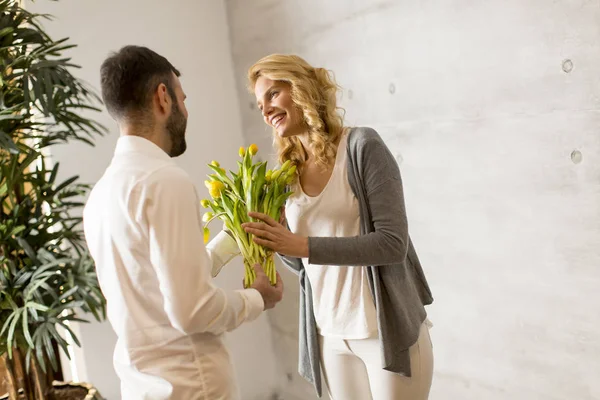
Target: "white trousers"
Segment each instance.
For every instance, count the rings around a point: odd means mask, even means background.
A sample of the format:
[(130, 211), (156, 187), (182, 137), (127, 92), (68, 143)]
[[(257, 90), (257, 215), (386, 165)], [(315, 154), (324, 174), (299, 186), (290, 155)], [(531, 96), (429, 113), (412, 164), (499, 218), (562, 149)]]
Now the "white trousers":
[(382, 369), (379, 338), (373, 338), (357, 340), (347, 340), (320, 336), (320, 342), (322, 367), (326, 383), (331, 400), (428, 400), (433, 372), (433, 359), (432, 344), (427, 323), (423, 323), (418, 340), (409, 350), (411, 361), (411, 378)]

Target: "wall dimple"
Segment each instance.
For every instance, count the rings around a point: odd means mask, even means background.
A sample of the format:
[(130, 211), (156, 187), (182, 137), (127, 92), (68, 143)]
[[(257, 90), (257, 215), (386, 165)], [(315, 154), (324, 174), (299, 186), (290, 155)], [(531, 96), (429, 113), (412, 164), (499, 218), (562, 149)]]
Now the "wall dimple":
[(583, 156), (580, 150), (573, 150), (571, 153), (570, 157), (573, 163), (575, 164), (579, 164), (582, 162), (583, 158)]

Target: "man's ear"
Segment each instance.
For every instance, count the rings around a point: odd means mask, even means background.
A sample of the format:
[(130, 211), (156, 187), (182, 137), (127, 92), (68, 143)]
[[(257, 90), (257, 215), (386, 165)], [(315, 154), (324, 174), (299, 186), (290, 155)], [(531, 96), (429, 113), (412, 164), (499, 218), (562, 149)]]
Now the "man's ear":
[(155, 97), (161, 113), (166, 114), (168, 113), (171, 107), (171, 103), (172, 99), (171, 100), (166, 86), (164, 83), (160, 83), (156, 90)]

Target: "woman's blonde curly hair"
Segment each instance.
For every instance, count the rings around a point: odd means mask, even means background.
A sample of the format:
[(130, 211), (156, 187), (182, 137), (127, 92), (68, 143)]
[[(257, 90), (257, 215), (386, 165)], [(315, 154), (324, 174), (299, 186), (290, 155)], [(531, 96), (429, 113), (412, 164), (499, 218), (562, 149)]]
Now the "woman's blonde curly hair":
[[(332, 73), (325, 69), (313, 67), (300, 57), (293, 55), (272, 54), (256, 62), (248, 71), (249, 90), (253, 93), (257, 80), (261, 77), (288, 83), (291, 88), (291, 97), (295, 105), (302, 111), (304, 120), (308, 128), (309, 136), (309, 144), (317, 165), (324, 167), (332, 165), (335, 161), (337, 149), (336, 143), (343, 130), (343, 117), (338, 113), (337, 100), (337, 93), (340, 88), (336, 83)], [(280, 164), (290, 159), (301, 170), (307, 157), (300, 141), (297, 137), (283, 138), (274, 133), (274, 144)]]

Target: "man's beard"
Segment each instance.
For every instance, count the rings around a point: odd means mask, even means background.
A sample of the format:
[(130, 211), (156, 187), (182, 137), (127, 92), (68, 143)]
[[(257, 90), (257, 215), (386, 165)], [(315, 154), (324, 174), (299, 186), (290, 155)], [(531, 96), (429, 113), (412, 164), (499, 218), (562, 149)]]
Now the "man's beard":
[(185, 135), (187, 123), (187, 120), (175, 102), (173, 105), (173, 111), (167, 120), (166, 127), (168, 133), (171, 140), (171, 150), (169, 153), (169, 157), (177, 157), (181, 155), (185, 152), (187, 147), (185, 139)]

